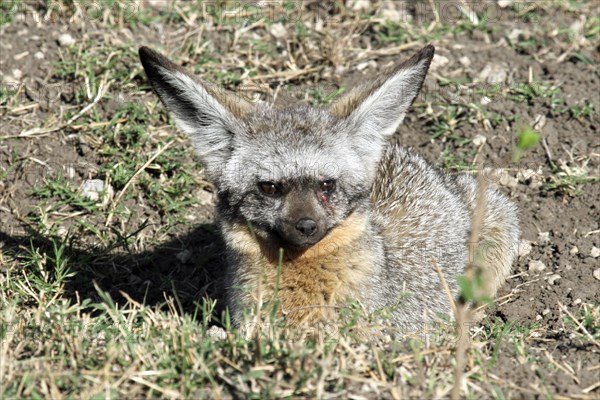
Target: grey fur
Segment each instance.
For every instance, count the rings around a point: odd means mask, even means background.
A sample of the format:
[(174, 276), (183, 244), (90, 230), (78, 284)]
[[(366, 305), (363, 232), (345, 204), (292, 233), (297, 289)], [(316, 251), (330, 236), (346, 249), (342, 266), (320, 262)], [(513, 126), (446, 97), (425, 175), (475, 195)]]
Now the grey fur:
[[(467, 243), (477, 194), (475, 179), (465, 175), (454, 177), (441, 172), (412, 151), (388, 143), (420, 89), (434, 52), (433, 46), (427, 46), (409, 60), (398, 65), (380, 79), (358, 88), (327, 109), (306, 106), (283, 109), (251, 104), (217, 89), (193, 76), (150, 49), (140, 48), (140, 57), (151, 83), (180, 128), (190, 136), (209, 175), (218, 189), (217, 220), (228, 249), (227, 296), (234, 323), (241, 324), (243, 309), (252, 305), (259, 287), (268, 292), (274, 285), (273, 271), (276, 249), (283, 247), (290, 255), (285, 261), (280, 295), (289, 312), (326, 303), (341, 303), (340, 297), (355, 297), (371, 312), (386, 307), (393, 307), (391, 319), (396, 326), (408, 330), (422, 329), (438, 320), (438, 314), (450, 314), (450, 304), (432, 263), (432, 257), (437, 260), (453, 294), (458, 295), (457, 277), (463, 273), (468, 257)], [(510, 272), (516, 253), (519, 231), (516, 207), (497, 191), (487, 189), (481, 242), (490, 245), (484, 261), (484, 278), (488, 294), (492, 297)], [(310, 240), (294, 231), (297, 221), (305, 216), (316, 221), (316, 235)], [(304, 322), (329, 317), (326, 312), (302, 312), (290, 320)], [(277, 194), (269, 197), (259, 189), (261, 181), (277, 183)], [(331, 237), (341, 238), (334, 251), (319, 247)], [(335, 191), (322, 191), (323, 183), (327, 179), (335, 181)], [(309, 251), (321, 251), (322, 255), (307, 257)], [(252, 228), (252, 240), (248, 239), (248, 222)]]

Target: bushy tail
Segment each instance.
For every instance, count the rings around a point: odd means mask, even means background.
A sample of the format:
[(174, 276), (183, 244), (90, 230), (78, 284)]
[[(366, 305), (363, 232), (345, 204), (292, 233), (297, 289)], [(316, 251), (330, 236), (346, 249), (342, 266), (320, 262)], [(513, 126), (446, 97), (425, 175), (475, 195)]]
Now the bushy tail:
[[(504, 282), (511, 272), (513, 263), (518, 253), (518, 248), (520, 233), (517, 208), (507, 197), (492, 188), (487, 188), (486, 193), (485, 210), (479, 232), (479, 240), (475, 249), (470, 249), (470, 258), (477, 254), (481, 270), (484, 295), (493, 298), (496, 294), (498, 289)], [(464, 189), (471, 212), (473, 212), (477, 201), (478, 189), (476, 181), (470, 176), (464, 175), (457, 177), (457, 183)]]

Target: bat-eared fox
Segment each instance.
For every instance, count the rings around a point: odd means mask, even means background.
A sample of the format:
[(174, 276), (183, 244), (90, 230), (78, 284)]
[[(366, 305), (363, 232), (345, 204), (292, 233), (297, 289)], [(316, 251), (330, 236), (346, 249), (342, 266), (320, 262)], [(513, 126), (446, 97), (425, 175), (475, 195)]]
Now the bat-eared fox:
[(417, 154), (390, 141), (421, 88), (434, 53), (434, 47), (429, 45), (373, 81), (355, 88), (327, 107), (297, 106), (282, 108), (252, 102), (198, 78), (146, 46), (139, 49), (139, 56), (150, 82), (179, 128), (189, 136), (210, 180), (214, 183), (217, 191), (217, 222), (226, 246), (226, 298), (234, 325), (241, 325), (246, 311), (255, 307), (258, 295), (265, 300), (277, 298), (286, 323), (294, 326), (332, 320), (351, 298), (370, 314), (385, 308), (391, 325), (409, 331), (417, 331), (436, 323), (441, 315), (451, 315), (451, 300), (435, 267), (437, 263), (453, 296), (459, 296), (459, 279), (475, 246), (479, 255), (480, 277), (486, 295), (492, 297), (509, 274), (517, 252), (519, 227), (516, 207), (504, 196), (490, 187), (485, 190), (485, 205), (476, 246), (468, 245), (474, 211), (478, 195), (478, 182), (470, 175), (450, 175), (439, 170)]

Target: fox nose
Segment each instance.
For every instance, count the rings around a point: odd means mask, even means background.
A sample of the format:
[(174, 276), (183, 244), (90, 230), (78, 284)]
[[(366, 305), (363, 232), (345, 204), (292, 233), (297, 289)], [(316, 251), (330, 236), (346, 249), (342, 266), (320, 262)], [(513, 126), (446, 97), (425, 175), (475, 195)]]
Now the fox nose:
[(296, 224), (296, 229), (304, 235), (307, 236), (311, 236), (315, 233), (317, 229), (317, 225), (315, 221), (309, 218), (303, 218), (299, 220), (298, 220)]

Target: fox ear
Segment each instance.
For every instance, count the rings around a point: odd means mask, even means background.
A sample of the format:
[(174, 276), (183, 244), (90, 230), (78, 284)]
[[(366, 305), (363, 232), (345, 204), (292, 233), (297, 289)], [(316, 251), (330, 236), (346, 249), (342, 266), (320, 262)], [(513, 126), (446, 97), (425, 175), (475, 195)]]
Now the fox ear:
[(408, 60), (396, 66), (388, 73), (371, 83), (357, 88), (333, 103), (329, 112), (347, 121), (349, 133), (357, 152), (373, 162), (369, 163), (372, 168), (376, 168), (386, 143), (386, 138), (392, 135), (403, 120), (406, 113), (419, 92), (423, 83), (435, 50), (431, 44), (422, 49)]
[(235, 95), (197, 78), (192, 75), (160, 54), (146, 47), (140, 47), (139, 52), (139, 57), (150, 82), (153, 88), (174, 119), (178, 127), (192, 139), (193, 144), (203, 163), (209, 175), (213, 178), (218, 178), (219, 170), (230, 155), (231, 143), (234, 134), (242, 129), (240, 119), (251, 110), (252, 104)]

